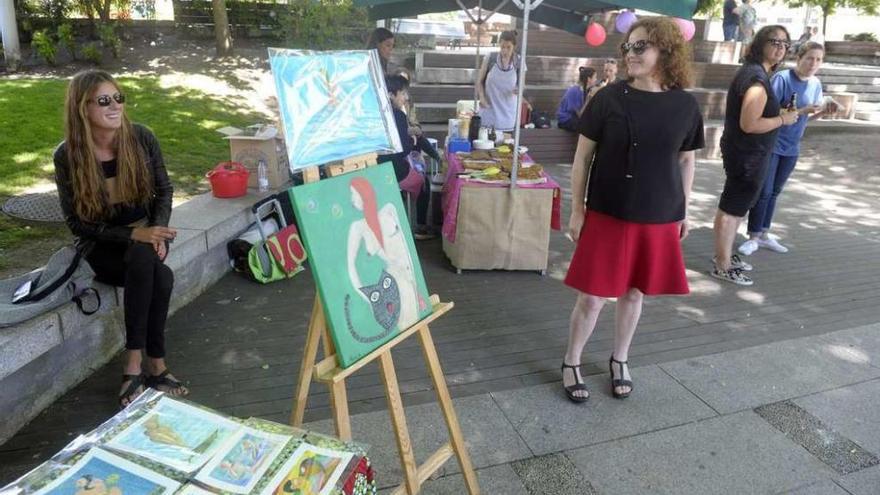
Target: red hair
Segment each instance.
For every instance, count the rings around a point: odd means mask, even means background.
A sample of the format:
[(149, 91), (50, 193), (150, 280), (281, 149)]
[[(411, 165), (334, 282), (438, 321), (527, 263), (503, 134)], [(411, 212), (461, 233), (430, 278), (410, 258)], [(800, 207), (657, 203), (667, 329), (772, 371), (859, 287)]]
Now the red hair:
[(380, 246), (384, 248), (384, 241), (378, 217), (377, 201), (375, 192), (369, 181), (361, 177), (354, 177), (351, 182), (351, 187), (358, 193), (362, 200), (363, 204), (363, 213), (368, 226), (375, 236), (378, 241)]

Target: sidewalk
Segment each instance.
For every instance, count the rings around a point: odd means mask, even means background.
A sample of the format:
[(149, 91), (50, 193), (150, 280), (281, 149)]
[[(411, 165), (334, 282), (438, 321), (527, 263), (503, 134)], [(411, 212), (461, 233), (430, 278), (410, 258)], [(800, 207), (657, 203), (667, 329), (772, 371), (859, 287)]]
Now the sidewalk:
[[(880, 323), (818, 336), (791, 340), (697, 358), (633, 368), (635, 390), (630, 398), (621, 402), (610, 395), (608, 375), (591, 376), (586, 382), (593, 395), (586, 405), (569, 403), (558, 382), (455, 399), (455, 405), (484, 494), (662, 494), (693, 495), (762, 493), (866, 495), (880, 493), (880, 348)], [(386, 412), (376, 412), (353, 416), (353, 437), (370, 444), (372, 459), (383, 488), (401, 482), (402, 475)], [(439, 407), (432, 404), (406, 408), (416, 458), (422, 460), (447, 440)], [(465, 488), (456, 463), (449, 461), (441, 477), (425, 484), (424, 494), (463, 494)], [(332, 423), (327, 420), (306, 425), (311, 429), (332, 432)]]

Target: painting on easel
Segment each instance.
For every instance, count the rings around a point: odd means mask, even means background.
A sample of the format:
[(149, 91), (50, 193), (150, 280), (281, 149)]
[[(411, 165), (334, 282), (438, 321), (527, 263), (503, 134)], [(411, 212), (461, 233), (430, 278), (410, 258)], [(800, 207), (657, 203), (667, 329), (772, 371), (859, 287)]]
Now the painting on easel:
[(399, 188), (391, 164), (385, 164), (292, 188), (290, 192), (325, 313), (341, 367), (348, 367), (362, 357), (430, 314), (429, 296), (402, 202)]

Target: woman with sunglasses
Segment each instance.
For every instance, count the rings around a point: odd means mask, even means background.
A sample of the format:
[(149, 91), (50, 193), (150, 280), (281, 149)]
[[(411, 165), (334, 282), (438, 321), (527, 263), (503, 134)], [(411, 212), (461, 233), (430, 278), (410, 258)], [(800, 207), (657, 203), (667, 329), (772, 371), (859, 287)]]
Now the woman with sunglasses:
[[(122, 386), (118, 398), (120, 406), (128, 406), (147, 386), (175, 395), (186, 395), (189, 390), (168, 372), (165, 361), (164, 330), (173, 283), (173, 272), (163, 263), (168, 252), (168, 244), (176, 237), (176, 230), (167, 227), (171, 213), (173, 192), (157, 139), (147, 128), (130, 122), (125, 113), (125, 96), (110, 74), (97, 70), (86, 70), (75, 75), (69, 83), (65, 105), (65, 141), (60, 144), (54, 154), (56, 182), (66, 223), (77, 239), (77, 244), (94, 270), (98, 281), (124, 288), (124, 314), (126, 337)], [(144, 368), (142, 352), (148, 357)]]
[(609, 360), (612, 396), (626, 399), (634, 388), (627, 364), (629, 349), (639, 320), (645, 295), (685, 294), (689, 292), (680, 242), (688, 233), (686, 214), (694, 174), (695, 150), (704, 147), (703, 120), (697, 100), (683, 88), (692, 85), (691, 52), (678, 27), (668, 18), (643, 18), (632, 25), (621, 48), (629, 79), (610, 83), (590, 100), (580, 120), (580, 134), (572, 170), (572, 208), (569, 224), (569, 235), (577, 244), (565, 282), (579, 292), (570, 320), (570, 337), (562, 365), (563, 384), (567, 397), (576, 403), (586, 401), (590, 397), (579, 372), (583, 349), (594, 328), (607, 298), (617, 298), (613, 351)]
[(713, 277), (739, 285), (750, 286), (754, 281), (743, 272), (752, 270), (752, 266), (732, 253), (735, 236), (741, 220), (755, 204), (759, 197), (768, 166), (768, 160), (780, 128), (795, 123), (799, 117), (797, 112), (780, 111), (782, 106), (772, 88), (769, 76), (784, 59), (790, 44), (789, 34), (783, 26), (773, 25), (759, 29), (745, 56), (745, 62), (735, 75), (727, 93), (724, 128), (720, 144), (726, 177), (714, 221), (715, 255), (710, 273)]
[(738, 247), (738, 251), (744, 255), (751, 255), (761, 247), (777, 253), (786, 253), (789, 249), (768, 235), (777, 200), (788, 178), (796, 166), (800, 150), (799, 146), (808, 121), (836, 111), (839, 106), (832, 100), (827, 104), (823, 104), (822, 82), (815, 76), (821, 66), (825, 52), (823, 45), (815, 42), (808, 41), (800, 45), (797, 54), (797, 62), (795, 68), (778, 71), (771, 78), (772, 87), (776, 97), (780, 102), (790, 102), (794, 97), (797, 107), (798, 121), (793, 125), (780, 129), (770, 156), (765, 180), (758, 200), (749, 212), (747, 232), (750, 238)]

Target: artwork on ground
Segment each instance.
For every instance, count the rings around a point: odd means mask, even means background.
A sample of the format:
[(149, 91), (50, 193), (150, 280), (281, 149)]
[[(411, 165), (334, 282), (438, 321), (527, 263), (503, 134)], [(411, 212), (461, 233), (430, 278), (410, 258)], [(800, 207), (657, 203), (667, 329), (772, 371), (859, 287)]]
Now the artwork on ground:
[(429, 296), (392, 166), (384, 164), (321, 181), (291, 188), (290, 192), (296, 214), (340, 363), (345, 368), (362, 357), (430, 314)]
[(194, 478), (199, 481), (217, 489), (234, 493), (250, 493), (260, 480), (263, 475), (277, 457), (285, 445), (292, 437), (285, 435), (280, 435), (263, 432), (248, 427), (244, 427), (235, 434), (231, 436), (218, 452)]
[(45, 487), (37, 491), (36, 495), (50, 494), (65, 495), (158, 495), (173, 494), (181, 485), (175, 481), (115, 455), (97, 448), (89, 451), (66, 472)]
[(288, 460), (280, 469), (261, 495), (327, 495), (333, 492), (337, 482), (345, 471), (354, 453), (318, 447), (307, 443), (301, 443)]
[(188, 473), (196, 470), (206, 463), (223, 444), (241, 425), (220, 416), (163, 396), (152, 409), (111, 440), (106, 446), (114, 449), (138, 455)]
[(214, 492), (209, 491), (202, 488), (193, 484), (189, 483), (184, 485), (182, 489), (175, 495), (215, 495)]
[(269, 48), (269, 58), (284, 128), (284, 135), (291, 171), (361, 154), (376, 152), (398, 152), (402, 149), (378, 56), (376, 50), (323, 52)]

